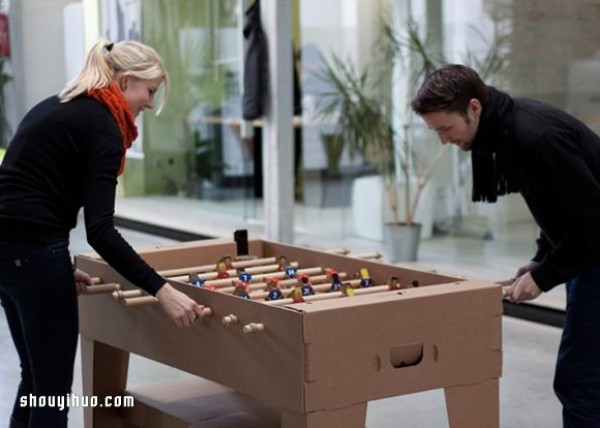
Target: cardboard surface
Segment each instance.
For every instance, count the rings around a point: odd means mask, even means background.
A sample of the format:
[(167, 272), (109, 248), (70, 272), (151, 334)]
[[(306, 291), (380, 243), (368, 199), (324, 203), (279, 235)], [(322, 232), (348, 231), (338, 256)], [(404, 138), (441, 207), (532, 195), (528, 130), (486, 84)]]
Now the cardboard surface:
[[(501, 288), (496, 284), (477, 282), (261, 240), (250, 239), (249, 254), (259, 257), (284, 256), (304, 267), (334, 268), (353, 277), (360, 269), (367, 268), (375, 284), (385, 284), (391, 276), (397, 276), (404, 287), (418, 281), (420, 287), (278, 306), (274, 306), (192, 286), (180, 281), (170, 281), (173, 285), (213, 311), (213, 316), (189, 328), (177, 328), (158, 305), (131, 308), (115, 301), (109, 294), (80, 297), (80, 329), (83, 336), (125, 352), (132, 352), (215, 381), (281, 409), (283, 427), (333, 427), (339, 420), (342, 427), (364, 426), (366, 404), (369, 400), (438, 388), (454, 391), (463, 386), (482, 393), (475, 394), (479, 406), (469, 403), (469, 415), (462, 417), (460, 394), (453, 394), (448, 411), (455, 420), (486, 420), (480, 427), (499, 427), (498, 417), (488, 410), (498, 406), (497, 386), (502, 364), (501, 339)], [(219, 239), (171, 246), (144, 251), (141, 256), (159, 271), (186, 268), (214, 263), (226, 254), (235, 258), (235, 242)], [(107, 282), (117, 282), (125, 289), (135, 288), (102, 261), (92, 256), (76, 256), (77, 267)], [(262, 323), (265, 331), (246, 335), (241, 328), (248, 323)], [(240, 323), (227, 326), (222, 323), (222, 317), (235, 314)], [(87, 376), (89, 389), (94, 389), (94, 376)], [(477, 415), (475, 408), (487, 409), (487, 414)], [(84, 370), (94, 370), (84, 361)]]
[(213, 427), (224, 426), (240, 428), (278, 428), (280, 424), (280, 416), (278, 411), (219, 384), (200, 378), (194, 378), (158, 384), (127, 390), (126, 394), (133, 396), (137, 402), (133, 409), (125, 409), (126, 417), (135, 424), (149, 428), (153, 425), (160, 426), (156, 421), (156, 417), (150, 409), (155, 409), (162, 414), (170, 415), (172, 419), (167, 426), (171, 428), (177, 425), (188, 427)]

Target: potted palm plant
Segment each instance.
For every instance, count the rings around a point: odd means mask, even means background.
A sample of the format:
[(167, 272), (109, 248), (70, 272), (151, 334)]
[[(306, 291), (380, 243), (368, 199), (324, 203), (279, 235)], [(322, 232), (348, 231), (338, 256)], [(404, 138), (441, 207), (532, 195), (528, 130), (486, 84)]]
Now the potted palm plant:
[[(427, 75), (446, 62), (442, 55), (434, 51), (428, 38), (421, 37), (418, 26), (413, 22), (407, 22), (405, 35), (400, 35), (387, 24), (382, 25), (383, 46), (387, 46), (386, 57), (392, 59), (379, 68), (379, 73), (374, 73), (368, 66), (359, 71), (349, 62), (343, 61), (335, 54), (327, 64), (322, 78), (326, 80), (332, 90), (321, 94), (319, 106), (320, 115), (337, 120), (337, 132), (352, 155), (359, 155), (375, 169), (381, 178), (390, 219), (385, 225), (384, 237), (387, 257), (391, 262), (416, 260), (421, 231), (421, 224), (415, 218), (423, 193), (443, 155), (447, 146), (437, 144), (433, 153), (425, 153), (417, 148), (424, 145), (414, 141), (415, 126), (409, 104), (416, 89)], [(468, 54), (466, 61), (486, 76), (501, 69), (506, 65), (499, 53), (502, 40), (497, 38), (490, 45), (489, 52), (482, 57)], [(399, 67), (404, 67), (404, 80), (406, 99), (400, 102), (392, 102), (393, 73)]]
[[(367, 66), (359, 72), (350, 62), (343, 61), (335, 54), (326, 66), (323, 77), (333, 89), (321, 95), (319, 109), (323, 117), (337, 117), (337, 133), (348, 148), (350, 155), (361, 155), (367, 163), (372, 165), (381, 178), (390, 215), (390, 220), (386, 226), (403, 232), (408, 233), (408, 237), (393, 238), (390, 243), (411, 243), (408, 249), (408, 254), (397, 254), (399, 248), (388, 248), (386, 254), (391, 261), (416, 258), (420, 234), (421, 225), (415, 221), (415, 216), (422, 193), (443, 153), (444, 149), (439, 149), (432, 159), (418, 159), (419, 153), (413, 150), (410, 139), (411, 123), (404, 123), (399, 131), (395, 125), (396, 115), (402, 115), (392, 101), (391, 92), (391, 74), (394, 64), (390, 62), (376, 74)], [(409, 48), (415, 53), (420, 66), (411, 73), (410, 85), (413, 85), (443, 62), (436, 60), (426, 47), (426, 42), (421, 39), (416, 25), (410, 22), (407, 28)], [(404, 41), (399, 40), (388, 25), (383, 25), (383, 34), (387, 39), (393, 58), (398, 59), (401, 45)], [(404, 209), (401, 213), (398, 197), (398, 182), (403, 182)], [(387, 231), (384, 236), (391, 235)]]

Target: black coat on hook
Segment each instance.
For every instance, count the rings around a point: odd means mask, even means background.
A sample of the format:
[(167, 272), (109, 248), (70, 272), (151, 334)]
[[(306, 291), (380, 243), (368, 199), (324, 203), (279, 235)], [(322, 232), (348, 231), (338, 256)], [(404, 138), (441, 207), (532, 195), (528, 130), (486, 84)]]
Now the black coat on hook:
[(268, 50), (266, 36), (262, 27), (260, 13), (260, 1), (256, 0), (248, 9), (245, 13), (245, 20), (243, 32), (246, 41), (245, 45), (244, 66), (244, 90), (242, 100), (242, 115), (245, 120), (252, 120), (260, 118), (265, 114), (268, 97)]

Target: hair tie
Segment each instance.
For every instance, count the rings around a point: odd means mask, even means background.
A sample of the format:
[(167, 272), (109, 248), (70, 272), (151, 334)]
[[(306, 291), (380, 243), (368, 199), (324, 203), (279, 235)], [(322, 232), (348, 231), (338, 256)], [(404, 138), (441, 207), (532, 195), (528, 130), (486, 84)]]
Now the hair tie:
[(108, 52), (110, 52), (112, 49), (114, 45), (114, 43), (112, 42), (108, 44), (105, 47)]

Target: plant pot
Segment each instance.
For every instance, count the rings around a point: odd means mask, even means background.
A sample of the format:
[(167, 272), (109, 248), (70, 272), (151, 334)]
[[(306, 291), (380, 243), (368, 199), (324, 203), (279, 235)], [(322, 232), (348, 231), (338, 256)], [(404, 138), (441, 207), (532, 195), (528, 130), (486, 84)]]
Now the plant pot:
[(414, 223), (409, 226), (402, 223), (385, 223), (385, 235), (384, 240), (386, 256), (389, 262), (416, 261), (417, 259), (421, 233), (421, 223)]

